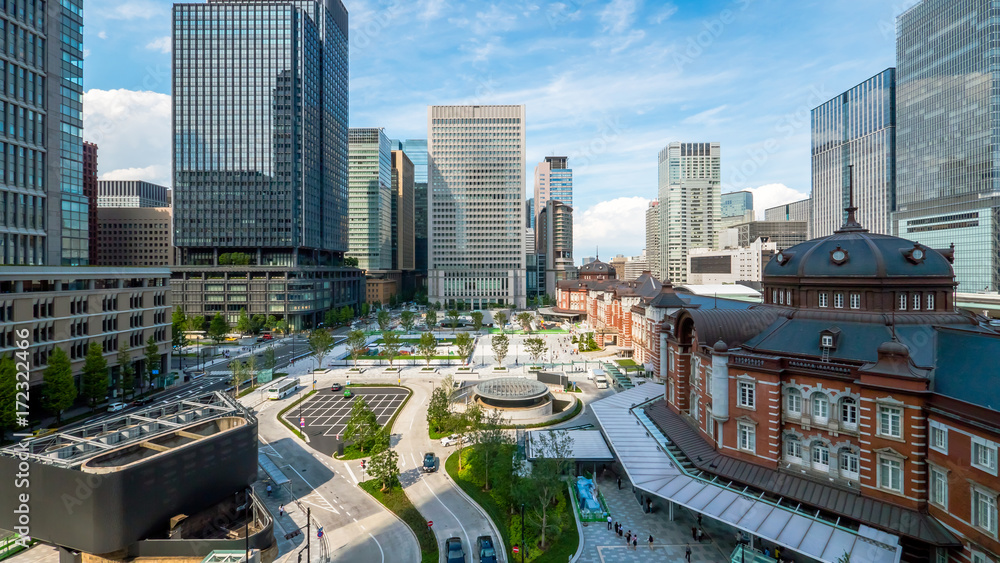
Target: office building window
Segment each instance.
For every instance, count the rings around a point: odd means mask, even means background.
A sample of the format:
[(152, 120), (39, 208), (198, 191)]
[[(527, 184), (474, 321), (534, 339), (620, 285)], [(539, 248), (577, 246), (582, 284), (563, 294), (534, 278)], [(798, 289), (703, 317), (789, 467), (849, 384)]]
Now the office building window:
[(841, 450), (839, 457), (841, 478), (857, 480), (859, 476), (859, 455), (849, 450)]
[(902, 429), (901, 425), (902, 415), (902, 409), (897, 407), (879, 406), (879, 435), (889, 437), (898, 438), (902, 438)]
[(947, 509), (948, 488), (947, 479), (947, 473), (939, 468), (931, 467), (930, 470), (931, 481), (930, 494), (930, 502), (943, 508)]
[(739, 406), (751, 409), (755, 408), (755, 386), (753, 382), (741, 381), (739, 383)]
[(860, 302), (861, 296), (857, 293), (850, 293), (850, 309), (860, 309)]
[(800, 416), (802, 412), (802, 397), (801, 392), (797, 389), (792, 388), (787, 390), (786, 399), (786, 410), (788, 414), (795, 416)]
[(948, 434), (947, 427), (935, 421), (930, 421), (930, 447), (935, 450), (945, 454), (948, 454)]
[(755, 427), (750, 423), (739, 422), (738, 427), (738, 433), (739, 441), (738, 445), (740, 449), (751, 452), (755, 452)]
[(997, 446), (991, 441), (972, 436), (972, 465), (977, 468), (982, 470), (995, 476), (997, 475)]
[(879, 457), (879, 484), (881, 488), (897, 492), (902, 492), (902, 461), (898, 459), (882, 456)]
[(829, 415), (829, 399), (824, 395), (818, 394), (813, 396), (812, 405), (812, 417), (818, 421), (825, 423), (827, 422)]
[(972, 485), (972, 508), (973, 524), (977, 527), (993, 535), (997, 534), (997, 511), (996, 494), (979, 486)]

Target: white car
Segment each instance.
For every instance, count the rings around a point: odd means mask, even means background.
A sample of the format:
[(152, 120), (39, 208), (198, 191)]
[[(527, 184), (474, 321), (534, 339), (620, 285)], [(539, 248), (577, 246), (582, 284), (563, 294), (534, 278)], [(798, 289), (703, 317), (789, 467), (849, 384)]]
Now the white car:
[(447, 447), (458, 445), (461, 441), (461, 437), (457, 434), (453, 434), (453, 435), (442, 438), (440, 442), (442, 446)]
[(120, 402), (116, 402), (110, 404), (107, 409), (107, 412), (118, 412), (123, 410), (128, 406), (124, 403)]

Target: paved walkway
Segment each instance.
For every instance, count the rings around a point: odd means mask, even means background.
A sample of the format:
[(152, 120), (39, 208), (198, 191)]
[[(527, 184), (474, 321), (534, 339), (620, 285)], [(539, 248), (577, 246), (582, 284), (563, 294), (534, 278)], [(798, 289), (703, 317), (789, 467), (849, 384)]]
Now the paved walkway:
[[(578, 561), (582, 563), (635, 563), (652, 561), (683, 562), (687, 545), (691, 547), (693, 563), (727, 561), (736, 541), (726, 529), (705, 518), (702, 526), (706, 535), (704, 540), (700, 543), (692, 539), (692, 527), (697, 527), (696, 517), (686, 509), (675, 507), (675, 521), (669, 521), (667, 507), (654, 501), (652, 514), (646, 514), (640, 506), (638, 498), (631, 491), (631, 485), (623, 478), (622, 489), (618, 490), (615, 480), (609, 471), (607, 478), (597, 480), (598, 484), (605, 497), (613, 520), (623, 523), (624, 534), (630, 530), (639, 536), (639, 544), (635, 550), (625, 546), (625, 540), (607, 529), (606, 524), (590, 523), (584, 527), (584, 549)], [(648, 539), (651, 534), (654, 539), (653, 548), (649, 548)]]

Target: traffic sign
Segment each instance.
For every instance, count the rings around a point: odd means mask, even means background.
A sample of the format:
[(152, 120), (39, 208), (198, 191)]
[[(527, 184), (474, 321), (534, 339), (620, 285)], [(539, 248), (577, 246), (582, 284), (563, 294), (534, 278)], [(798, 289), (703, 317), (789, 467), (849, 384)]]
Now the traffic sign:
[(305, 421), (304, 417), (300, 417), (300, 427), (304, 428), (305, 426)]
[(515, 545), (512, 548), (512, 552), (515, 554), (519, 553), (519, 546)]
[(159, 374), (159, 370), (158, 369), (155, 369), (151, 371), (153, 375), (157, 375)]
[(428, 527), (432, 527), (433, 523), (433, 521), (429, 520), (427, 522)]

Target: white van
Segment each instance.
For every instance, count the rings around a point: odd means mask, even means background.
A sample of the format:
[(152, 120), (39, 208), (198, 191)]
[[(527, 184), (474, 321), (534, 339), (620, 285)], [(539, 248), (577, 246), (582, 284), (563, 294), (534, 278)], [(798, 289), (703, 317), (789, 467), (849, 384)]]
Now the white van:
[(608, 382), (607, 378), (603, 375), (599, 375), (594, 377), (595, 386), (599, 389), (608, 389)]
[(595, 380), (596, 377), (601, 376), (606, 376), (605, 371), (602, 369), (591, 368), (593, 369), (589, 369), (587, 377), (590, 380)]

